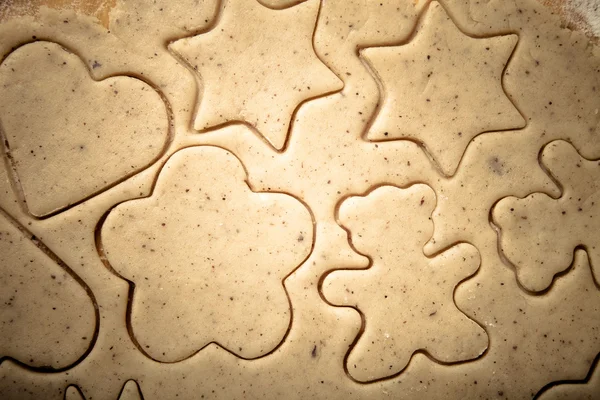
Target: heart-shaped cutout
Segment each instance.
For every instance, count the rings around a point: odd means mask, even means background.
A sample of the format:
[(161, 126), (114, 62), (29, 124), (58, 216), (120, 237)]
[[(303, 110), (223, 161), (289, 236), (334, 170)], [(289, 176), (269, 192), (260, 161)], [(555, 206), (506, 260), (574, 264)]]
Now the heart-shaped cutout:
[(0, 314), (0, 363), (7, 357), (29, 367), (47, 370), (58, 370), (67, 368), (81, 360), (91, 349), (96, 339), (98, 323), (97, 304), (88, 286), (53, 252), (15, 220), (0, 209), (0, 303), (2, 307)]
[(34, 42), (16, 49), (0, 64), (0, 121), (5, 137), (5, 142), (29, 212), (36, 217), (46, 217), (84, 200), (108, 188), (148, 166), (163, 152), (169, 135), (167, 107), (158, 92), (141, 80), (127, 76), (118, 76), (99, 81), (92, 79), (89, 70), (79, 57), (57, 44), (49, 42)]

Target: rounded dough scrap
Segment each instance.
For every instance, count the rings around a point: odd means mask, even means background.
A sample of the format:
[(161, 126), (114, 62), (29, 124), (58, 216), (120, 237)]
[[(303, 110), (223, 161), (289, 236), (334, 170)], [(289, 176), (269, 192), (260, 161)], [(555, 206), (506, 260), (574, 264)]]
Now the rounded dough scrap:
[(23, 46), (11, 53), (0, 65), (0, 121), (29, 212), (34, 216), (43, 217), (77, 203), (111, 186), (147, 166), (162, 153), (168, 137), (168, 120), (166, 107), (159, 94), (147, 84), (137, 79), (124, 76), (113, 77), (97, 82), (92, 79), (88, 70), (79, 57), (57, 44), (49, 42), (35, 42)]
[(289, 327), (291, 316), (290, 305), (282, 282), (310, 254), (313, 237), (313, 226), (311, 214), (300, 202), (288, 195), (252, 192), (245, 181), (246, 174), (238, 159), (227, 151), (214, 147), (195, 147), (179, 151), (168, 160), (159, 176), (154, 192), (150, 197), (121, 203), (110, 212), (101, 228), (101, 239), (104, 252), (111, 266), (121, 275), (135, 284), (131, 316), (131, 326), (136, 339), (143, 351), (156, 360), (174, 362), (190, 356), (208, 344), (215, 342), (242, 358), (256, 358), (269, 353), (281, 342)]
[(376, 189), (364, 197), (352, 197), (342, 203), (339, 213), (341, 224), (348, 230), (351, 241), (357, 250), (371, 257), (372, 265), (364, 270), (339, 270), (328, 274), (323, 283), (323, 292), (326, 298), (335, 305), (356, 307), (362, 313), (364, 320), (364, 331), (348, 355), (346, 367), (351, 376), (358, 381), (365, 382), (390, 377), (402, 371), (416, 351), (423, 350), (441, 362), (455, 362), (476, 359), (486, 350), (488, 341), (486, 332), (457, 308), (453, 301), (453, 289), (463, 280), (474, 274), (479, 266), (480, 259), (477, 250), (469, 244), (459, 244), (430, 259), (424, 256), (422, 248), (431, 234), (433, 226), (429, 219), (435, 203), (435, 197), (430, 187), (419, 184), (404, 190), (389, 186)]
[(64, 268), (40, 249), (33, 241), (38, 239), (27, 237), (0, 212), (0, 360), (7, 356), (31, 367), (40, 368), (63, 369), (77, 362), (89, 349), (94, 339), (97, 322), (94, 302), (84, 287)]

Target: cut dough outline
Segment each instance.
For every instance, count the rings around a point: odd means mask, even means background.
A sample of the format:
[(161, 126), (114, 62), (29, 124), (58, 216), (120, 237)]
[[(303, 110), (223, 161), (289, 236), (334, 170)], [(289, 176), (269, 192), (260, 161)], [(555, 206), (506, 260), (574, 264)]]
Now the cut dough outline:
[[(433, 362), (444, 366), (458, 365), (475, 362), (485, 356), (491, 348), (491, 337), (486, 327), (482, 324), (467, 314), (456, 304), (455, 295), (458, 288), (463, 283), (476, 277), (481, 272), (481, 259), (477, 269), (474, 273), (458, 281), (454, 287), (452, 293), (452, 301), (457, 310), (484, 330), (488, 340), (488, 344), (485, 350), (477, 357), (473, 359), (451, 362), (446, 362), (440, 361), (433, 357), (426, 349), (417, 349), (411, 354), (410, 358), (405, 367), (395, 374), (367, 381), (361, 381), (354, 378), (349, 371), (348, 366), (348, 359), (350, 354), (365, 331), (366, 319), (364, 313), (355, 306), (347, 305), (336, 305), (327, 300), (323, 292), (323, 285), (326, 278), (332, 273), (336, 271), (362, 271), (370, 269), (373, 264), (373, 258), (370, 256), (359, 251), (353, 243), (351, 232), (347, 227), (342, 224), (339, 218), (339, 212), (343, 202), (352, 197), (356, 197), (365, 198), (377, 189), (384, 187), (391, 187), (402, 190), (410, 188), (415, 185), (425, 185), (433, 190), (428, 183), (420, 181), (415, 181), (403, 186), (387, 183), (381, 183), (372, 186), (364, 192), (356, 194), (352, 193), (343, 196), (337, 203), (335, 209), (335, 218), (337, 225), (346, 232), (348, 243), (354, 252), (368, 259), (368, 263), (366, 267), (362, 268), (336, 268), (330, 269), (324, 272), (319, 279), (317, 288), (321, 300), (329, 306), (337, 308), (349, 308), (355, 310), (360, 317), (361, 323), (359, 331), (354, 339), (350, 344), (343, 358), (343, 368), (347, 377), (355, 383), (363, 385), (369, 385), (379, 382), (391, 380), (399, 376), (410, 367), (416, 354), (423, 355)], [(460, 244), (467, 244), (474, 247), (472, 244), (466, 241), (458, 241), (429, 255), (422, 254), (426, 259), (431, 259), (453, 247)], [(438, 195), (433, 191), (435, 195), (436, 207)]]
[(7, 361), (10, 361), (27, 370), (48, 373), (56, 373), (68, 370), (78, 365), (90, 354), (94, 347), (99, 336), (100, 324), (100, 313), (98, 304), (96, 298), (91, 289), (82, 278), (77, 275), (65, 262), (32, 233), (0, 206), (0, 216), (5, 218), (11, 224), (18, 229), (23, 236), (27, 238), (40, 250), (49, 258), (61, 268), (84, 289), (92, 302), (94, 309), (95, 328), (87, 349), (83, 353), (76, 361), (62, 368), (54, 368), (49, 366), (33, 367), (14, 358), (9, 356), (0, 356), (0, 365)]
[[(169, 52), (172, 56), (192, 74), (196, 86), (194, 104), (194, 108), (189, 123), (188, 130), (197, 134), (205, 134), (217, 132), (221, 129), (232, 126), (242, 125), (249, 129), (259, 140), (262, 144), (266, 145), (269, 149), (277, 154), (281, 154), (285, 153), (290, 142), (290, 138), (293, 131), (298, 112), (304, 104), (311, 101), (329, 96), (336, 93), (341, 93), (345, 87), (345, 82), (323, 59), (317, 51), (314, 43), (317, 29), (321, 15), (322, 5), (322, 1), (320, 0), (311, 37), (311, 43), (313, 51), (319, 61), (329, 69), (339, 80), (342, 84), (340, 89), (329, 91), (316, 96), (311, 97), (299, 102), (294, 109), (291, 115), (285, 141), (281, 149), (278, 149), (274, 146), (261, 134), (259, 130), (250, 123), (242, 120), (235, 120), (215, 125), (199, 131), (194, 128), (194, 120), (199, 111), (200, 105), (202, 101), (202, 79), (199, 73), (180, 55), (171, 48), (171, 44), (178, 40), (190, 38), (209, 32), (215, 29), (220, 22), (224, 13), (225, 5), (228, 0), (220, 0), (217, 14), (208, 26), (203, 29), (196, 30), (185, 36), (172, 39), (167, 41), (166, 45)], [(289, 5), (278, 7), (271, 7), (266, 5), (260, 0), (247, 0), (257, 2), (264, 7), (273, 10), (284, 10), (298, 5), (308, 0), (295, 0)]]
[(80, 400), (78, 399), (72, 399), (70, 395), (68, 393), (70, 388), (71, 389), (73, 390), (79, 395), (80, 399), (86, 400), (84, 395), (83, 392), (79, 386), (75, 384), (70, 384), (65, 388), (63, 396), (63, 400)]
[(0, 60), (0, 65), (14, 52), (27, 45), (39, 42), (46, 43), (50, 43), (61, 47), (64, 51), (77, 57), (84, 66), (88, 74), (90, 79), (97, 83), (102, 82), (110, 78), (125, 77), (137, 80), (151, 88), (159, 96), (165, 107), (165, 113), (167, 125), (166, 134), (162, 148), (150, 161), (139, 168), (115, 181), (109, 183), (98, 190), (73, 203), (67, 205), (42, 216), (38, 216), (31, 213), (27, 204), (22, 186), (11, 153), (8, 141), (0, 119), (0, 150), (4, 155), (8, 167), (8, 171), (12, 187), (21, 208), (27, 215), (37, 220), (43, 220), (57, 215), (81, 204), (109, 190), (149, 168), (162, 158), (168, 151), (174, 139), (175, 134), (174, 129), (174, 117), (171, 105), (166, 96), (158, 86), (142, 75), (133, 73), (122, 74), (118, 73), (113, 74), (109, 74), (100, 79), (95, 78), (88, 64), (85, 60), (77, 51), (54, 40), (32, 36), (31, 40), (22, 43), (14, 47), (5, 55)]
[(585, 385), (589, 383), (594, 373), (600, 371), (600, 353), (598, 353), (593, 361), (587, 374), (583, 379), (579, 380), (562, 380), (551, 382), (547, 384), (536, 393), (532, 400), (537, 400), (545, 393), (550, 390), (554, 387), (565, 384), (574, 385)]
[[(293, 7), (306, 1), (308, 0), (257, 0), (260, 4), (267, 8), (274, 10), (281, 10)], [(281, 1), (281, 4), (275, 4), (279, 1)], [(269, 4), (272, 3), (274, 4)]]
[[(134, 379), (129, 379), (124, 381), (122, 386), (115, 400), (120, 400), (125, 392), (127, 387), (130, 382), (137, 388), (137, 392), (139, 396), (140, 400), (144, 400), (144, 396), (139, 383)], [(66, 386), (64, 391), (63, 400), (77, 400), (70, 398), (73, 396), (68, 396), (69, 389), (72, 389), (77, 392), (81, 399), (86, 400), (86, 398), (81, 387), (75, 383), (71, 383)]]
[(117, 398), (117, 399), (121, 399), (122, 396), (126, 389), (127, 385), (131, 382), (134, 384), (137, 389), (139, 395), (141, 400), (144, 400), (143, 392), (142, 392), (140, 384), (134, 379), (129, 379), (124, 382)]
[[(293, 304), (285, 283), (287, 279), (303, 266), (313, 253), (316, 241), (316, 220), (312, 209), (301, 199), (289, 193), (277, 191), (256, 191), (248, 179), (249, 175), (247, 168), (239, 157), (231, 151), (221, 146), (213, 145), (201, 145), (194, 144), (183, 146), (163, 160), (158, 172), (155, 176), (148, 195), (135, 197), (116, 203), (103, 213), (96, 225), (94, 235), (96, 250), (102, 263), (111, 273), (128, 284), (128, 292), (126, 316), (126, 327), (131, 341), (142, 354), (153, 361), (164, 364), (173, 364), (182, 362), (195, 356), (209, 346), (214, 345), (235, 357), (244, 360), (254, 360), (267, 357), (278, 350), (283, 344), (291, 331), (294, 318)], [(245, 358), (232, 351), (215, 340), (206, 344), (188, 356), (174, 361), (161, 361), (150, 356), (138, 341), (134, 334), (131, 320), (135, 286), (134, 282), (124, 277), (111, 266), (105, 253), (101, 235), (102, 228), (109, 214), (118, 206), (129, 201), (152, 197), (157, 183), (166, 163), (175, 155), (186, 149), (203, 147), (217, 148), (229, 153), (236, 158), (243, 169), (246, 176), (244, 182), (253, 193), (281, 194), (291, 197), (300, 203), (309, 213), (312, 223), (312, 240), (309, 252), (304, 259), (295, 266), (281, 281), (288, 303), (290, 314), (289, 323), (285, 333), (278, 344), (272, 349), (263, 355), (252, 358)]]
[[(364, 129), (361, 133), (361, 139), (370, 143), (381, 143), (404, 140), (415, 143), (424, 153), (429, 160), (433, 169), (441, 176), (445, 178), (450, 178), (456, 175), (457, 171), (462, 166), (466, 149), (470, 146), (474, 139), (483, 134), (495, 132), (515, 132), (525, 130), (529, 124), (529, 120), (524, 113), (517, 105), (513, 98), (507, 90), (504, 83), (506, 72), (521, 44), (521, 39), (520, 34), (516, 31), (505, 31), (505, 32), (486, 35), (478, 35), (467, 32), (455, 18), (444, 3), (438, 0), (428, 0), (427, 4), (423, 7), (418, 16), (410, 34), (400, 41), (383, 42), (377, 45), (361, 46), (357, 46), (356, 54), (368, 72), (373, 78), (377, 85), (379, 93), (379, 100), (374, 112), (367, 122)], [(418, 28), (422, 21), (434, 1), (436, 1), (448, 16), (460, 32), (469, 38), (478, 39), (485, 39), (515, 35), (519, 38), (507, 60), (500, 77), (500, 83), (505, 96), (521, 116), (526, 123), (521, 127), (509, 129), (484, 131), (480, 132), (470, 140), (457, 165), (455, 172), (450, 175), (446, 174), (428, 149), (425, 143), (415, 138), (408, 136), (397, 138), (370, 140), (366, 137), (374, 122), (379, 115), (386, 95), (382, 79), (374, 67), (362, 54), (362, 50), (370, 48), (383, 48), (403, 46), (408, 44), (413, 41), (418, 32)]]
[[(546, 294), (553, 288), (556, 281), (560, 278), (568, 274), (573, 268), (576, 258), (577, 251), (584, 251), (588, 260), (595, 286), (600, 290), (600, 276), (595, 275), (592, 261), (589, 255), (588, 247), (583, 244), (579, 244), (572, 249), (572, 256), (569, 265), (563, 270), (555, 274), (552, 279), (550, 284), (544, 289), (539, 291), (530, 290), (523, 285), (517, 277), (517, 268), (506, 256), (501, 244), (502, 240), (502, 230), (499, 225), (494, 219), (493, 213), (498, 203), (508, 197), (502, 197), (494, 202), (488, 213), (488, 222), (497, 235), (497, 251), (502, 263), (512, 270), (518, 287), (524, 292), (533, 296), (542, 296)], [(558, 142), (566, 142), (573, 147), (580, 157), (586, 160), (600, 163), (600, 159), (586, 159), (572, 143), (563, 139), (558, 139), (550, 141), (542, 146), (538, 153), (538, 163), (540, 167), (557, 186), (560, 194), (555, 197), (549, 194), (541, 192), (532, 192), (523, 197), (508, 196), (520, 200), (528, 199), (531, 195), (541, 193), (554, 200), (558, 200), (562, 198), (564, 194), (564, 187), (557, 178), (548, 168), (544, 163), (542, 159), (542, 155), (545, 149), (553, 143)]]

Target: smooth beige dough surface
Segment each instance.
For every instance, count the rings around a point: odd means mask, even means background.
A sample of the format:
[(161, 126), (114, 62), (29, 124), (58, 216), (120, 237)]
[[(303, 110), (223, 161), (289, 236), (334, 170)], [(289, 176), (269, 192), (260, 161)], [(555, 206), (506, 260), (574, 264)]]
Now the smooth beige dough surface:
[(312, 46), (313, 32), (320, 4), (317, 0), (309, 0), (295, 7), (277, 11), (269, 9), (256, 1), (234, 0), (223, 0), (220, 11), (221, 15), (215, 26), (210, 31), (172, 43), (170, 48), (180, 55), (200, 76), (202, 89), (194, 123), (194, 129), (202, 130), (234, 121), (243, 121), (256, 128), (261, 136), (277, 149), (282, 149), (285, 145), (293, 112), (302, 101), (340, 89), (343, 83), (319, 60)]
[(0, 65), (0, 121), (19, 184), (22, 188), (28, 210), (34, 215), (41, 217), (76, 203), (144, 168), (161, 153), (168, 137), (168, 121), (166, 107), (158, 93), (150, 86), (137, 79), (119, 75), (96, 83), (91, 77), (90, 73), (79, 57), (57, 44), (48, 42), (37, 42), (22, 46), (10, 54)]
[[(98, 306), (97, 338), (82, 359), (54, 373), (6, 358), (0, 361), (0, 399), (69, 399), (111, 400), (143, 394), (143, 399), (481, 399), (533, 399), (566, 382), (586, 382), (600, 348), (600, 292), (594, 279), (596, 234), (590, 231), (583, 245), (552, 236), (557, 249), (572, 256), (563, 263), (546, 290), (529, 291), (500, 247), (493, 211), (498, 202), (542, 192), (553, 206), (559, 203), (565, 187), (593, 179), (580, 171), (561, 180), (541, 152), (558, 139), (571, 143), (576, 155), (590, 162), (599, 158), (600, 49), (581, 33), (561, 28), (561, 21), (535, 0), (345, 1), (293, 0), (106, 0), (78, 0), (62, 9), (63, 0), (52, 0), (24, 15), (21, 0), (0, 0), (0, 67), (29, 48), (55, 42), (73, 52), (51, 51), (80, 63), (69, 69), (62, 88), (83, 79), (94, 87), (117, 80), (149, 85), (145, 94), (163, 108), (144, 107), (133, 96), (130, 103), (144, 112), (143, 128), (162, 120), (161, 148), (135, 170), (98, 152), (72, 159), (63, 179), (70, 197), (28, 193), (12, 151), (0, 161), (0, 206), (15, 224), (25, 228), (90, 288)], [(144, 145), (115, 119), (111, 150), (132, 160)], [(80, 112), (62, 96), (45, 105), (49, 125), (62, 126)], [(92, 179), (80, 171), (86, 161), (95, 165), (93, 172), (113, 171), (116, 179), (84, 191), (77, 182)], [(528, 256), (544, 225), (535, 226), (516, 246)], [(28, 147), (22, 147), (27, 163), (45, 184), (57, 178), (42, 167), (33, 168)], [(62, 315), (44, 313), (44, 303), (30, 313), (60, 327)], [(101, 119), (114, 102), (104, 99), (92, 114)], [(571, 219), (562, 226), (581, 234), (583, 220)], [(74, 157), (58, 143), (51, 152), (58, 159)], [(406, 284), (406, 293), (388, 290), (389, 279)], [(398, 200), (399, 207), (380, 207), (374, 198)], [(4, 136), (10, 139), (3, 115), (15, 105), (0, 108)], [(349, 218), (361, 201), (365, 206), (360, 218)], [(86, 349), (73, 339), (73, 357)], [(28, 200), (38, 198), (38, 216)], [(391, 221), (388, 229), (374, 229), (383, 221)], [(396, 107), (385, 101), (396, 95)], [(404, 120), (413, 115), (414, 127)], [(72, 132), (61, 140), (79, 137)]]
[(518, 40), (516, 35), (495, 36), (487, 38), (473, 38), (460, 31), (438, 2), (431, 2), (408, 43), (398, 46), (366, 48), (360, 52), (371, 67), (380, 84), (381, 96), (381, 107), (366, 134), (369, 140), (384, 140), (408, 138), (418, 141), (427, 149), (444, 174), (453, 175), (469, 142), (477, 135), (483, 132), (523, 127), (525, 122), (517, 110), (504, 93), (501, 81), (504, 69)]
[(9, 357), (31, 367), (40, 368), (63, 369), (73, 364), (83, 357), (93, 342), (98, 322), (94, 308), (95, 304), (86, 290), (63, 265), (59, 264), (36, 245), (38, 239), (21, 231), (0, 211), (0, 293), (0, 360)]
[(494, 207), (493, 218), (499, 229), (499, 242), (501, 251), (515, 267), (519, 281), (529, 290), (540, 291), (549, 287), (554, 276), (568, 268), (573, 258), (574, 247), (582, 245), (588, 251), (596, 280), (600, 284), (600, 161), (592, 161), (582, 158), (571, 144), (564, 141), (555, 141), (546, 146), (541, 155), (542, 163), (562, 187), (562, 194), (559, 199), (554, 199), (543, 193), (534, 193), (523, 199), (511, 197), (503, 199)]
[(352, 197), (342, 203), (339, 212), (340, 223), (349, 231), (349, 239), (358, 252), (371, 257), (371, 265), (364, 271), (337, 271), (327, 275), (323, 284), (324, 297), (333, 304), (357, 307), (364, 319), (364, 331), (350, 352), (346, 367), (352, 377), (360, 381), (370, 381), (397, 374), (405, 368), (414, 352), (423, 350), (441, 362), (455, 362), (477, 358), (486, 350), (488, 338), (485, 331), (456, 308), (453, 302), (453, 293), (456, 285), (477, 271), (480, 259), (476, 249), (469, 244), (460, 244), (430, 259), (424, 256), (422, 248), (431, 233), (433, 227), (429, 217), (435, 204), (435, 197), (430, 187), (423, 185), (416, 185), (404, 190), (389, 186), (378, 188), (364, 197)]
[(101, 228), (101, 248), (111, 267), (135, 285), (131, 315), (133, 333), (143, 351), (157, 360), (173, 362), (186, 358), (213, 341), (243, 358), (256, 358), (271, 352), (285, 336), (291, 319), (291, 309), (282, 283), (284, 278), (299, 266), (310, 253), (313, 236), (312, 218), (308, 210), (294, 198), (281, 194), (254, 193), (248, 186), (244, 169), (235, 155), (215, 147), (192, 147), (178, 152), (166, 162), (151, 197), (123, 203), (111, 210)]

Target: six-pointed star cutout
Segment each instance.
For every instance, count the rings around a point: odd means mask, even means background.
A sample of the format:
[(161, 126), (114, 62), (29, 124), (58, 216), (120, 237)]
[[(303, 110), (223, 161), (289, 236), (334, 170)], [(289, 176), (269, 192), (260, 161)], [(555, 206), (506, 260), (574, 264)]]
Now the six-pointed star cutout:
[(374, 141), (407, 138), (418, 141), (425, 147), (444, 174), (453, 175), (469, 142), (480, 133), (491, 131), (521, 128), (526, 122), (505, 94), (501, 81), (503, 71), (518, 39), (515, 34), (488, 38), (474, 38), (466, 35), (458, 29), (439, 3), (433, 2), (419, 23), (412, 39), (405, 45), (367, 48), (361, 52), (380, 84), (382, 96), (381, 107), (367, 133), (367, 138)]
[(319, 8), (319, 0), (309, 0), (299, 5), (281, 10), (273, 10), (263, 6), (254, 0), (227, 0), (223, 5), (219, 22), (211, 31), (180, 40), (170, 46), (177, 53), (199, 73), (202, 87), (199, 107), (195, 116), (194, 129), (201, 130), (219, 126), (229, 122), (242, 121), (257, 129), (262, 136), (277, 150), (284, 149), (292, 115), (299, 104), (306, 100), (339, 90), (344, 85), (318, 58), (313, 47), (312, 39)]

